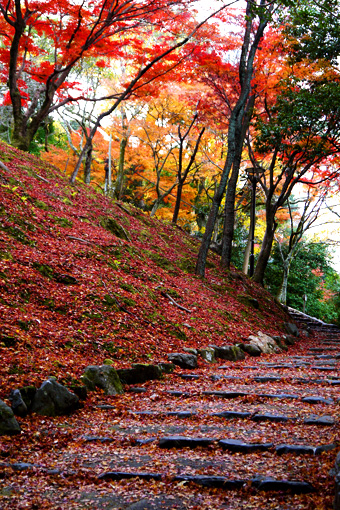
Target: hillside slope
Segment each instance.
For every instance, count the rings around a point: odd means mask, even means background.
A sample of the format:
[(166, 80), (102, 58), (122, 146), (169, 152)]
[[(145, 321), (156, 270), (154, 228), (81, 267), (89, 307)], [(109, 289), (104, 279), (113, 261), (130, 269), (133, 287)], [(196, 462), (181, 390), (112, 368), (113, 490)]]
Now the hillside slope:
[(180, 229), (150, 218), (145, 213), (126, 204), (111, 201), (79, 182), (73, 187), (58, 170), (35, 157), (21, 152), (0, 142), (0, 304), (1, 397), (8, 395), (9, 389), (20, 384), (35, 384), (54, 374), (60, 382), (69, 383), (78, 378), (87, 364), (100, 364), (109, 357), (116, 366), (124, 367), (135, 361), (166, 361), (167, 352), (176, 352), (184, 347), (204, 347), (210, 344), (235, 343), (260, 330), (272, 334), (279, 333), (287, 319), (283, 311), (263, 289), (238, 272), (222, 272), (214, 255), (210, 255), (206, 279), (202, 281), (193, 274), (199, 242)]

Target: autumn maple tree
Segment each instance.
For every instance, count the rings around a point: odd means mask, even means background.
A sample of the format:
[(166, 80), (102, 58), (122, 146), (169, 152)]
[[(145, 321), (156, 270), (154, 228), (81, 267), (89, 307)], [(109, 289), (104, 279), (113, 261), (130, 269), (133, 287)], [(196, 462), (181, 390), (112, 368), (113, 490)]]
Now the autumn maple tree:
[[(195, 29), (189, 8), (190, 0), (144, 0), (140, 2), (99, 0), (91, 2), (35, 2), (15, 0), (8, 1), (2, 0), (0, 4), (0, 31), (5, 43), (0, 49), (0, 56), (2, 63), (1, 80), (9, 86), (4, 98), (4, 104), (11, 104), (13, 113), (13, 122), (12, 145), (27, 151), (31, 142), (41, 123), (50, 113), (63, 105), (81, 98), (86, 99), (80, 90), (75, 90), (80, 84), (72, 82), (72, 71), (85, 57), (96, 57), (98, 66), (105, 66), (108, 57), (124, 58), (124, 48), (128, 45), (133, 56), (135, 47), (140, 67), (122, 92), (118, 94), (119, 102), (126, 97), (153, 66), (182, 46), (187, 42)], [(144, 53), (136, 50), (147, 41), (152, 43), (147, 44)], [(152, 32), (162, 33), (162, 38), (156, 38), (153, 44)], [(187, 35), (181, 35), (186, 32), (185, 26), (188, 26)]]

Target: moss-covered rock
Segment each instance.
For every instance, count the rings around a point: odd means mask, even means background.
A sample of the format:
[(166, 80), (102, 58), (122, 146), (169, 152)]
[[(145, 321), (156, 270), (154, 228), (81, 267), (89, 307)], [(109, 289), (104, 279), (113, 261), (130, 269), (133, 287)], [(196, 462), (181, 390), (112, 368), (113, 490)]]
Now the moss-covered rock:
[(222, 346), (210, 346), (215, 349), (215, 355), (216, 357), (224, 360), (235, 361), (241, 360), (245, 358), (245, 355), (243, 351), (239, 346), (235, 345), (226, 345)]
[(103, 389), (107, 395), (114, 395), (123, 393), (123, 388), (120, 379), (116, 370), (112, 366), (108, 365), (102, 365), (100, 366), (89, 366), (85, 369), (84, 374), (82, 377), (82, 381), (88, 389), (88, 390), (93, 391), (97, 388)]
[(100, 223), (102, 227), (109, 231), (114, 235), (119, 238), (126, 240), (130, 240), (128, 233), (126, 231), (114, 218), (110, 217), (105, 217), (100, 220)]
[(258, 300), (247, 295), (241, 294), (239, 295), (237, 295), (236, 299), (241, 303), (245, 305), (254, 309), (258, 310), (260, 307)]
[(20, 427), (17, 421), (11, 408), (4, 403), (1, 399), (0, 401), (0, 435), (12, 435), (20, 433), (21, 431)]
[(137, 384), (146, 382), (148, 380), (160, 379), (162, 376), (162, 372), (161, 368), (157, 365), (147, 364), (133, 364), (131, 369), (118, 369), (117, 372), (122, 382), (126, 384)]

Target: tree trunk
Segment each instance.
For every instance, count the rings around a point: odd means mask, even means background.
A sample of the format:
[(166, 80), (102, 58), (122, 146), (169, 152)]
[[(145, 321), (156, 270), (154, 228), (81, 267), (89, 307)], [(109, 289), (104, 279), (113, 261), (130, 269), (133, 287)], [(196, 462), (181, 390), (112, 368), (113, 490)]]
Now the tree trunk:
[(125, 135), (121, 140), (120, 145), (120, 149), (119, 160), (117, 176), (115, 188), (115, 194), (118, 199), (121, 199), (123, 195), (124, 191), (124, 178), (125, 156), (126, 148), (128, 140), (128, 139)]
[(290, 268), (290, 261), (286, 260), (283, 265), (283, 272), (281, 284), (277, 295), (277, 299), (283, 304), (286, 305), (287, 299), (287, 294), (288, 280)]
[(232, 173), (228, 183), (225, 205), (225, 211), (224, 226), (222, 242), (221, 267), (229, 269), (231, 261), (232, 251), (232, 244), (234, 236), (235, 220), (235, 201), (237, 184), (242, 158), (242, 151), (247, 129), (248, 129), (252, 116), (255, 99), (254, 93), (249, 99), (244, 116), (239, 118), (236, 128), (236, 147)]
[(150, 213), (150, 217), (153, 217), (156, 213), (159, 207), (162, 202), (162, 198), (158, 199), (156, 199), (153, 205)]
[(198, 255), (196, 266), (196, 274), (200, 276), (204, 277), (205, 273), (206, 260), (207, 256), (219, 209), (225, 190), (230, 170), (232, 166), (234, 158), (235, 150), (236, 112), (236, 106), (232, 113), (230, 120), (228, 134), (228, 153), (219, 185), (214, 195), (211, 209), (208, 218), (205, 231)]
[(228, 151), (225, 165), (222, 174), (219, 186), (214, 197), (205, 232), (200, 248), (196, 265), (196, 274), (200, 276), (204, 277), (205, 271), (206, 260), (213, 231), (218, 212), (225, 190), (229, 176), (230, 171), (234, 163), (237, 147), (237, 142), (236, 137), (237, 127), (241, 125), (246, 105), (248, 101), (251, 91), (251, 82), (253, 75), (253, 65), (256, 52), (269, 19), (268, 15), (272, 10), (274, 6), (270, 6), (267, 12), (264, 0), (260, 2), (261, 12), (259, 10), (259, 23), (255, 31), (252, 43), (251, 36), (254, 30), (254, 20), (256, 15), (253, 9), (253, 2), (248, 0), (246, 10), (246, 25), (239, 65), (239, 79), (241, 87), (241, 91), (236, 104), (233, 109), (229, 120), (228, 139)]
[(91, 173), (92, 155), (92, 151), (93, 149), (92, 142), (88, 149), (86, 153), (84, 169), (84, 180), (85, 184), (90, 184), (91, 180)]
[(252, 241), (252, 226), (250, 223), (248, 237), (247, 239), (247, 243), (244, 255), (244, 259), (243, 263), (242, 272), (247, 275), (248, 274), (249, 262), (251, 249)]
[(254, 273), (253, 280), (258, 283), (263, 284), (264, 275), (270, 255), (274, 237), (275, 232), (277, 225), (273, 217), (276, 213), (270, 213), (270, 216), (267, 220), (267, 224), (265, 234), (263, 240), (261, 249)]
[(172, 223), (177, 224), (178, 217), (180, 209), (181, 200), (183, 188), (183, 183), (181, 182), (179, 182), (177, 188), (176, 199), (174, 211), (172, 221)]

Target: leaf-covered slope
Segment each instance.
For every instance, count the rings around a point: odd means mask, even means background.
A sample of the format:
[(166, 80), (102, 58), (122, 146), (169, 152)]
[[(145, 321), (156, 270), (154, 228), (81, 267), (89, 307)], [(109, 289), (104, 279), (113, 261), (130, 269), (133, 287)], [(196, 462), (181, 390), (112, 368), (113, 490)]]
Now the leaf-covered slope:
[(0, 171), (0, 345), (1, 357), (0, 378), (8, 393), (8, 385), (37, 382), (52, 374), (65, 383), (77, 379), (87, 364), (100, 364), (109, 357), (117, 367), (137, 361), (165, 361), (167, 353), (181, 350), (185, 347), (202, 347), (212, 344), (234, 343), (259, 330), (274, 333), (278, 332), (286, 318), (283, 312), (263, 289), (252, 283), (239, 272), (221, 272), (215, 255), (210, 255), (206, 279), (202, 281), (193, 274), (198, 242), (180, 229), (149, 218), (146, 214), (128, 205), (110, 201), (82, 183), (72, 186), (58, 170), (35, 157), (16, 150), (0, 142), (0, 160), (4, 166)]

